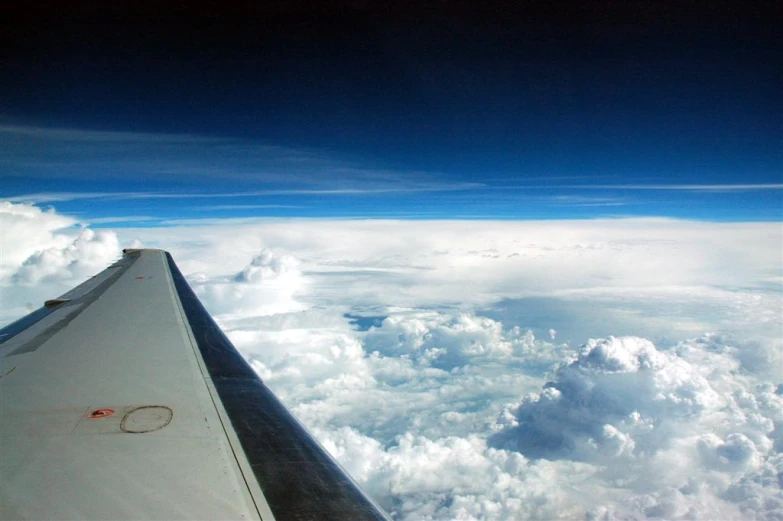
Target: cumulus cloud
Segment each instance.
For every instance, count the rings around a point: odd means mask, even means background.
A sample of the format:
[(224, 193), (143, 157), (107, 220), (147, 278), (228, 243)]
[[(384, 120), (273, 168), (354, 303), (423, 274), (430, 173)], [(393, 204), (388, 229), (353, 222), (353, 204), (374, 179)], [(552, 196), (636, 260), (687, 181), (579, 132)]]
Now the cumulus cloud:
[(197, 273), (190, 276), (197, 294), (206, 301), (210, 311), (219, 315), (226, 314), (244, 316), (258, 316), (302, 310), (306, 307), (295, 299), (295, 295), (303, 290), (305, 280), (299, 268), (297, 259), (289, 255), (280, 254), (265, 248), (257, 255), (240, 271), (229, 277), (210, 278), (203, 273)]
[(502, 324), (486, 317), (478, 317), (463, 313), (455, 316), (434, 312), (428, 313), (427, 312), (394, 315), (385, 319), (380, 328), (372, 328), (366, 339), (367, 344), (387, 356), (410, 356), (418, 363), (448, 370), (466, 365), (476, 358), (510, 356), (513, 351), (513, 342), (503, 336)]
[(782, 519), (783, 380), (781, 332), (780, 253), (783, 242), (779, 224), (703, 223), (654, 219), (518, 223), (285, 220), (257, 220), (118, 230), (115, 238), (76, 227), (73, 219), (32, 206), (3, 204), (3, 304), (44, 291), (89, 269), (100, 270), (110, 247), (134, 244), (169, 249), (200, 298), (261, 377), (367, 491), (398, 519)]
[(110, 262), (118, 257), (119, 247), (116, 235), (112, 232), (96, 231), (89, 229), (82, 229), (75, 239), (61, 247), (50, 247), (31, 254), (22, 264), (13, 276), (14, 281), (21, 284), (34, 284), (49, 280), (71, 280), (88, 277), (105, 268)]
[(337, 388), (352, 389), (369, 386), (373, 382), (361, 343), (341, 319), (340, 315), (331, 314), (318, 310), (309, 310), (272, 315), (250, 319), (221, 321), (235, 345), (240, 349), (261, 377), (273, 388), (280, 389), (283, 394), (289, 394), (298, 386), (328, 395)]
[(14, 274), (29, 257), (38, 252), (56, 247), (66, 247), (72, 240), (71, 235), (62, 231), (74, 225), (76, 221), (71, 218), (58, 214), (52, 210), (45, 211), (36, 206), (28, 204), (16, 204), (6, 201), (0, 201), (0, 222), (2, 229), (0, 236), (0, 247), (2, 251), (0, 258), (0, 276), (4, 279)]
[[(712, 336), (686, 340), (671, 348), (660, 349), (647, 339), (635, 337), (592, 339), (553, 372), (553, 380), (515, 404), (507, 405), (494, 425), (457, 435), (418, 428), (408, 423), (394, 439), (383, 441), (350, 427), (315, 427), (315, 434), (365, 488), (400, 519), (663, 519), (778, 519), (783, 510), (780, 490), (783, 460), (775, 446), (783, 401), (779, 387), (734, 376), (739, 366), (735, 348)], [(426, 336), (419, 315), (409, 320), (421, 326), (419, 333), (400, 335), (398, 347), (416, 351), (416, 340)], [(459, 407), (460, 399), (437, 391), (447, 380), (440, 380), (428, 390), (451, 407)], [(447, 414), (438, 414), (437, 407), (430, 407), (429, 424), (446, 423)], [(478, 380), (460, 381), (465, 375), (459, 372), (449, 374), (463, 388)], [(364, 397), (382, 396), (373, 387), (361, 389)], [(442, 318), (428, 327), (460, 322)], [(475, 359), (474, 375), (487, 368)], [(384, 402), (381, 407), (399, 408), (399, 404)], [(421, 374), (410, 379), (420, 382), (426, 378)], [(412, 386), (405, 394), (414, 395)]]
[[(578, 505), (562, 485), (561, 478), (550, 461), (532, 462), (517, 453), (489, 449), (480, 437), (446, 437), (435, 440), (409, 433), (402, 435), (394, 445), (385, 450), (377, 441), (361, 435), (350, 429), (342, 429), (334, 432), (316, 431), (326, 448), (336, 456), (363, 487), (380, 500), (381, 505), (401, 519), (469, 520), (474, 519), (554, 519), (576, 514)], [(592, 475), (592, 470), (581, 464), (573, 463), (566, 468), (570, 476), (584, 479)]]
[(0, 263), (2, 279), (12, 278), (15, 283), (31, 285), (46, 281), (58, 280), (69, 281), (90, 276), (103, 269), (119, 255), (119, 245), (116, 233), (109, 231), (96, 231), (86, 228), (75, 228), (76, 221), (56, 213), (52, 210), (45, 211), (33, 205), (11, 203), (3, 200), (0, 204), (0, 218), (2, 222), (2, 259)]
[(364, 334), (364, 342), (367, 350), (386, 358), (401, 358), (422, 369), (431, 368), (453, 373), (480, 365), (499, 364), (503, 365), (524, 360), (525, 367), (529, 369), (535, 367), (536, 372), (560, 359), (570, 348), (564, 344), (559, 345), (537, 339), (532, 330), (514, 326), (507, 328), (499, 321), (470, 312), (455, 312), (408, 310), (394, 310), (376, 327), (372, 327)]
[(43, 304), (44, 300), (55, 297), (105, 268), (121, 254), (117, 235), (112, 231), (96, 231), (78, 226), (76, 220), (57, 213), (53, 210), (44, 210), (29, 204), (17, 204), (0, 200), (0, 223), (2, 227), (0, 238), (0, 284), (2, 288), (0, 320), (7, 322)]
[(628, 496), (606, 507), (593, 506), (591, 510), (598, 518), (622, 518), (628, 511), (644, 517), (707, 518), (722, 510), (724, 518), (765, 518), (781, 508), (778, 483), (767, 482), (768, 488), (754, 486), (754, 493), (764, 495), (767, 501), (752, 507), (747, 501), (731, 502), (733, 491), (749, 482), (757, 484), (760, 468), (778, 465), (776, 426), (780, 425), (783, 397), (774, 393), (771, 384), (750, 385), (749, 379), (736, 375), (740, 365), (735, 357), (736, 349), (710, 337), (683, 342), (671, 350), (660, 350), (648, 340), (635, 337), (609, 338), (586, 342), (573, 360), (562, 364), (542, 390), (503, 410), (496, 427), (498, 431), (488, 439), (491, 447), (518, 452), (527, 457), (584, 462), (604, 467), (603, 476), (622, 482)]
[[(667, 439), (674, 434), (666, 431), (688, 429), (692, 422), (707, 410), (714, 411), (726, 407), (725, 401), (696, 369), (674, 354), (659, 351), (649, 340), (632, 337), (592, 340), (583, 346), (576, 359), (558, 368), (555, 381), (547, 382), (542, 391), (523, 400), (519, 406), (505, 412), (501, 419), (505, 429), (494, 436), (494, 443), (499, 446), (511, 448), (533, 457), (556, 459), (564, 458), (595, 462), (617, 457), (631, 457), (637, 453), (648, 454), (659, 449), (662, 438)], [(660, 425), (660, 418), (685, 420), (682, 425)]]
[(568, 346), (558, 346), (536, 339), (532, 332), (515, 327), (506, 329), (493, 320), (467, 313), (423, 312), (419, 310), (394, 310), (376, 326), (358, 332), (341, 310), (316, 307), (303, 311), (255, 317), (232, 317), (219, 320), (232, 340), (262, 377), (308, 426), (326, 429), (349, 425), (385, 444), (394, 442), (397, 436), (410, 429), (427, 436), (462, 435), (486, 431), (499, 412), (502, 404), (538, 386), (541, 368), (551, 366)]

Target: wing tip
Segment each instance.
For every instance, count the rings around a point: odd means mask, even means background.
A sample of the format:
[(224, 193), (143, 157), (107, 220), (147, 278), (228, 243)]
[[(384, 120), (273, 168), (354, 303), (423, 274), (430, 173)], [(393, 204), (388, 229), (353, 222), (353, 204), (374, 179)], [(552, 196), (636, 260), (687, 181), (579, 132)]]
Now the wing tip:
[(147, 252), (160, 252), (165, 254), (169, 252), (163, 249), (153, 248), (124, 248), (122, 251), (123, 255), (136, 255), (141, 254)]

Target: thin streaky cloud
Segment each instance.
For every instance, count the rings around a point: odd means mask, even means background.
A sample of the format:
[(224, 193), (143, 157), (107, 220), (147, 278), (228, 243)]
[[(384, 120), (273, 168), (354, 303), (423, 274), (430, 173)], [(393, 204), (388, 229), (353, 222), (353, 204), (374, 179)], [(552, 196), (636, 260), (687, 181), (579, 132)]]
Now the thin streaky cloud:
[(69, 201), (84, 199), (99, 199), (116, 197), (124, 195), (130, 195), (130, 193), (120, 192), (41, 192), (37, 193), (27, 194), (17, 196), (5, 197), (0, 200), (15, 203), (26, 203), (33, 204)]
[[(268, 217), (264, 216), (253, 216), (251, 217), (212, 217), (181, 219), (171, 219), (163, 220), (155, 224), (161, 227), (178, 226), (215, 226), (219, 225), (232, 226), (237, 226), (275, 222), (283, 222), (292, 218), (284, 218), (273, 216)], [(316, 218), (293, 218), (299, 220), (319, 220)]]
[[(552, 175), (550, 176), (545, 175), (541, 176), (524, 176), (525, 181), (549, 181), (572, 180), (603, 179), (614, 177), (610, 175)], [(519, 177), (503, 176), (491, 176), (494, 183), (502, 183), (513, 182), (519, 179)], [(499, 189), (520, 187), (517, 185), (495, 185), (491, 186), (487, 186), (486, 189)]]
[(236, 205), (221, 205), (203, 206), (193, 207), (197, 210), (211, 210), (215, 211), (230, 210), (267, 209), (296, 209), (305, 208), (308, 206), (298, 205), (270, 204), (240, 204)]
[(128, 132), (120, 131), (97, 131), (63, 128), (29, 126), (0, 124), (0, 134), (10, 134), (48, 140), (94, 143), (102, 142), (123, 143), (190, 143), (197, 144), (230, 142), (228, 139), (185, 134), (153, 133)]
[(426, 185), (416, 185), (396, 187), (372, 188), (348, 188), (326, 189), (286, 189), (264, 190), (246, 193), (219, 195), (222, 197), (234, 197), (246, 195), (359, 195), (363, 195), (397, 193), (420, 192), (459, 191), (465, 190), (480, 189), (485, 185), (479, 183), (445, 183), (441, 185), (436, 184)]
[(667, 191), (714, 192), (730, 192), (776, 190), (783, 190), (783, 183), (760, 183), (756, 184), (599, 184), (563, 185), (548, 184), (544, 185), (533, 184), (517, 185), (503, 185), (481, 186), (480, 190), (505, 190), (509, 191), (520, 190), (528, 190), (577, 189), (584, 189), (588, 190), (603, 189), (652, 191), (656, 190)]
[(625, 206), (634, 203), (624, 202), (594, 202), (590, 203), (555, 203), (551, 206), (562, 207), (612, 207)]
[(570, 202), (574, 203), (585, 202), (601, 202), (620, 201), (621, 199), (613, 197), (588, 196), (584, 195), (555, 195), (548, 198), (560, 202)]
[[(268, 216), (228, 217), (211, 217), (162, 220), (154, 225), (163, 227), (172, 226), (237, 226), (253, 224), (263, 224), (275, 222), (285, 222), (289, 223), (300, 222), (335, 222), (371, 220), (378, 221), (386, 220), (391, 221), (403, 221), (409, 218), (425, 218), (440, 215), (432, 212), (376, 212), (325, 217), (303, 216), (290, 217)], [(450, 221), (455, 219), (440, 217), (439, 221)], [(496, 216), (499, 220), (503, 220), (502, 216)]]
[(545, 199), (551, 206), (562, 207), (593, 207), (616, 206), (623, 206), (634, 203), (622, 198), (612, 197), (600, 197), (577, 195), (556, 195)]
[(85, 219), (84, 222), (90, 224), (108, 224), (113, 223), (136, 222), (141, 222), (158, 221), (161, 219), (157, 217), (147, 216), (110, 216), (106, 217)]
[(452, 183), (440, 185), (420, 185), (380, 188), (347, 188), (325, 189), (277, 189), (219, 193), (176, 193), (172, 192), (164, 193), (140, 192), (108, 192), (104, 193), (96, 192), (62, 192), (38, 193), (7, 197), (1, 200), (17, 203), (38, 203), (75, 200), (82, 199), (111, 199), (115, 200), (138, 199), (159, 199), (232, 198), (262, 196), (289, 195), (317, 195), (321, 196), (336, 195), (364, 195), (402, 193), (413, 193), (469, 190), (484, 187), (479, 183)]
[(783, 190), (783, 183), (760, 183), (758, 184), (658, 184), (654, 185), (636, 184), (594, 185), (580, 185), (570, 186), (566, 188), (592, 189), (612, 189), (635, 190), (660, 190), (708, 192), (727, 192), (777, 190)]
[[(238, 186), (286, 190), (278, 193), (288, 195), (304, 194), (298, 189), (331, 190), (335, 193), (351, 193), (364, 194), (373, 189), (387, 193), (412, 189), (420, 191), (441, 189), (442, 185), (452, 186), (456, 181), (443, 179), (443, 173), (406, 169), (398, 170), (363, 164), (361, 160), (346, 160), (327, 150), (299, 145), (292, 147), (260, 140), (236, 137), (209, 137), (200, 135), (106, 131), (0, 124), (0, 137), (9, 138), (0, 140), (0, 163), (7, 168), (4, 176), (43, 180), (52, 178), (89, 179), (93, 172), (101, 171), (103, 179), (136, 181), (140, 178), (159, 180), (163, 177), (173, 178), (230, 179), (239, 181)], [(40, 197), (36, 201), (71, 200), (78, 196), (58, 194), (55, 200), (52, 196)], [(473, 188), (482, 184), (472, 182), (463, 188)], [(155, 197), (171, 197), (167, 194)]]

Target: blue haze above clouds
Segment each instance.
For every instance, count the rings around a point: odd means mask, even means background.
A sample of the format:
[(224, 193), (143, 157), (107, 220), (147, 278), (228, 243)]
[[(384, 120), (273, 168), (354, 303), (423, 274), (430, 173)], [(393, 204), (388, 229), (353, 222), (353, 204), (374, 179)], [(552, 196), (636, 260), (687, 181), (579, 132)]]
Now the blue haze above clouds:
[(6, 18), (0, 122), (1, 322), (6, 323), (105, 267), (126, 246), (168, 248), (203, 301), (260, 375), (362, 485), (397, 519), (585, 518), (590, 519), (777, 519), (783, 517), (783, 414), (782, 318), (783, 248), (779, 61), (771, 4), (743, 7), (635, 3), (600, 9), (537, 4), (499, 12), (460, 4), (447, 8), (309, 8), (294, 1), (290, 7), (194, 8), (140, 5), (99, 10), (78, 4), (66, 13), (30, 6), (10, 9)]

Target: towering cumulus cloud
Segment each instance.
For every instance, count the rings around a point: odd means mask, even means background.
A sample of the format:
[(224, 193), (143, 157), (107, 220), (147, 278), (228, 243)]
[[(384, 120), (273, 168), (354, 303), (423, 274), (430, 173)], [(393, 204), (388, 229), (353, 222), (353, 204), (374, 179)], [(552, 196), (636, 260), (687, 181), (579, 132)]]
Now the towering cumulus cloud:
[(303, 305), (296, 301), (294, 297), (304, 287), (304, 279), (298, 267), (298, 261), (294, 257), (277, 253), (269, 249), (265, 249), (257, 255), (240, 271), (232, 276), (211, 279), (202, 273), (192, 276), (198, 294), (208, 302), (213, 313), (237, 316), (261, 316), (294, 311), (303, 309)]
[[(659, 350), (648, 340), (634, 337), (608, 338), (585, 343), (573, 361), (562, 364), (542, 390), (505, 409), (499, 420), (499, 431), (488, 439), (491, 446), (521, 453), (527, 457), (585, 462), (602, 467), (601, 473), (607, 487), (612, 484), (628, 495), (622, 502), (629, 512), (640, 508), (647, 517), (684, 518), (695, 515), (702, 518), (720, 514), (720, 518), (767, 517), (783, 514), (777, 480), (764, 480), (762, 476), (780, 473), (780, 428), (783, 417), (783, 396), (773, 384), (755, 383), (740, 372), (735, 349), (712, 337), (683, 342), (667, 350)], [(760, 497), (766, 484), (768, 500), (759, 502), (747, 497), (737, 504), (730, 504), (740, 491), (751, 486)], [(610, 512), (614, 508), (593, 508), (593, 512)]]

